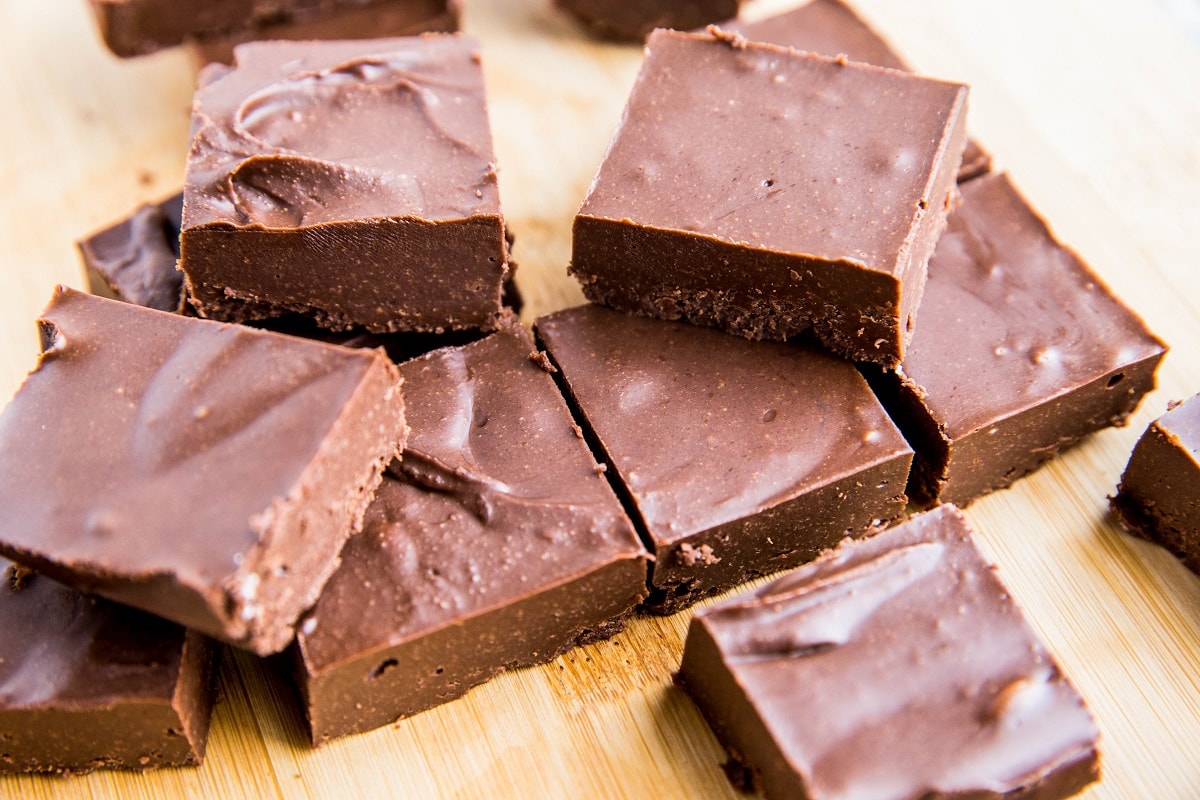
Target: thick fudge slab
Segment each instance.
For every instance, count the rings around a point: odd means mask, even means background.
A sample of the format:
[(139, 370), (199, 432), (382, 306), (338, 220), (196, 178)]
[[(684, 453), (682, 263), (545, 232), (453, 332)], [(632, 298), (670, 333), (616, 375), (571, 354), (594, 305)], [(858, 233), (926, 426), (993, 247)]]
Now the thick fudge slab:
[(347, 537), (357, 528), (385, 464), (403, 443), (405, 428), (397, 368), (380, 352), (355, 350), (141, 308), (60, 288), (39, 321), (43, 345), (42, 357), (0, 419), (0, 553), (76, 588), (131, 605), (263, 654), (283, 649), (291, 639), (296, 618), (315, 601)]
[(101, 767), (138, 770), (198, 764), (203, 760), (214, 693), (214, 648), (210, 640), (154, 616), (72, 590), (0, 558), (0, 773), (53, 772), (78, 775)]
[(457, 31), (460, 6), (458, 0), (253, 0), (206, 0), (200, 3), (183, 0), (89, 0), (106, 46), (116, 55), (126, 57), (143, 55), (189, 41), (196, 45), (204, 60), (228, 61), (234, 44), (253, 39), (348, 39), (406, 35), (430, 31)]
[[(912, 71), (883, 38), (871, 28), (848, 6), (838, 0), (812, 0), (805, 4), (789, 11), (753, 22), (734, 20), (720, 24), (722, 28), (739, 33), (749, 40), (770, 43), (833, 56), (843, 54), (853, 60), (905, 71)], [(972, 138), (966, 144), (957, 178), (960, 183), (990, 171), (991, 155)]]
[(1188, 568), (1200, 575), (1200, 399), (1195, 397), (1175, 406), (1149, 426), (1135, 447), (1110, 505), (1129, 532), (1162, 545), (1179, 557)]
[(128, 217), (78, 242), (92, 293), (163, 311), (180, 311), (183, 303), (183, 274), (175, 267), (179, 254), (179, 238), (182, 216), (182, 193), (157, 204), (143, 204)]
[(871, 377), (873, 383), (917, 452), (908, 494), (922, 504), (939, 500), (964, 505), (982, 494), (1006, 486), (1045, 463), (1065, 447), (1106, 426), (1121, 425), (1155, 383), (1155, 371), (1166, 349), (1134, 313), (1116, 299), (1073, 251), (1061, 245), (1004, 174), (991, 174), (962, 185), (963, 205), (956, 211), (933, 257), (919, 324), (901, 368)]
[(735, 16), (742, 0), (690, 0), (684, 3), (676, 0), (555, 0), (555, 5), (574, 16), (600, 38), (621, 41), (641, 41), (656, 28), (693, 29)]
[(781, 340), (810, 331), (841, 356), (887, 364), (898, 363), (911, 331), (924, 283), (927, 261), (944, 226), (963, 147), (967, 87), (745, 40), (733, 34), (701, 35), (656, 30), (648, 40), (647, 55), (621, 123), (574, 224), (572, 271), (589, 299), (623, 311), (714, 326), (751, 338)]
[(401, 366), (412, 432), (401, 462), (394, 465), (367, 512), (364, 531), (347, 542), (342, 563), (297, 636), (297, 671), (314, 742), (374, 728), (454, 698), (505, 669), (545, 662), (576, 644), (615, 634), (646, 593), (646, 551), (574, 425), (571, 415), (524, 329), (513, 329), (466, 346), (436, 351)]
[(1099, 778), (1098, 731), (1084, 703), (977, 546), (965, 520), (954, 507), (943, 506), (866, 540), (847, 542), (823, 558), (764, 587), (697, 614), (691, 622), (678, 677), (748, 780), (769, 798), (849, 798), (1013, 800), (1052, 800), (1071, 796)]
[(477, 42), (454, 34), (351, 42), (260, 42), (239, 46), (237, 66), (205, 70), (193, 109), (193, 142), (187, 162), (181, 262), (191, 303), (202, 316), (237, 322), (295, 312), (309, 314), (324, 326), (339, 329), (359, 325), (378, 332), (494, 328), (502, 317), (501, 290), (509, 267)]
[(903, 491), (913, 453), (852, 365), (815, 348), (778, 343), (756, 343), (697, 326), (631, 317), (596, 306), (583, 306), (539, 318), (536, 329), (583, 421), (601, 449), (655, 557), (649, 610), (667, 614), (751, 578), (808, 561), (846, 535), (861, 536), (904, 513)]

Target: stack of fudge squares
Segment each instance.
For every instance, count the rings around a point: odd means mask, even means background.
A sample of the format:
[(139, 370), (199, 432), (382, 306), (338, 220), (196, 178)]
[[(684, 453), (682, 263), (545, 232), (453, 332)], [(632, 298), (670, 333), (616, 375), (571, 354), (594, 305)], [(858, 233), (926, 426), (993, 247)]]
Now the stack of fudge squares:
[[(1068, 797), (1099, 778), (1098, 731), (1086, 707), (980, 551), (959, 507), (1010, 484), (1095, 430), (1123, 423), (1150, 389), (1165, 347), (1046, 226), (966, 129), (967, 86), (916, 75), (839, 0), (814, 0), (778, 17), (690, 32), (655, 30), (619, 127), (574, 223), (571, 271), (592, 303), (539, 317), (532, 337), (519, 322), (476, 41), (458, 34), (352, 41), (240, 44), (233, 64), (205, 67), (196, 96), (184, 192), (80, 243), (93, 289), (125, 303), (60, 288), (40, 320), (42, 356), (0, 420), (0, 554), (12, 560), (0, 590), (0, 771), (82, 772), (99, 767), (142, 769), (201, 761), (212, 699), (213, 639), (265, 656), (286, 650), (314, 744), (378, 727), (457, 697), (503, 670), (548, 661), (575, 645), (614, 635), (634, 613), (673, 614), (752, 579), (798, 566), (780, 580), (694, 615), (678, 676), (730, 753), (738, 780), (773, 797)], [(27, 676), (32, 651), (60, 668), (49, 680)]]

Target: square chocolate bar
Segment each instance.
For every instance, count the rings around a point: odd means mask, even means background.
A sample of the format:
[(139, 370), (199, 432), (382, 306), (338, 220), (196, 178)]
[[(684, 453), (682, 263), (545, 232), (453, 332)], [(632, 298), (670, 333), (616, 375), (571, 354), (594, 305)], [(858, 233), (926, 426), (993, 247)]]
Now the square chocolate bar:
[(203, 761), (214, 694), (215, 649), (209, 639), (157, 617), (69, 589), (27, 569), (0, 558), (0, 773), (48, 773), (79, 774), (102, 768), (141, 770), (197, 764)]
[(655, 558), (649, 609), (666, 614), (744, 581), (808, 561), (846, 535), (864, 535), (902, 514), (912, 451), (852, 364), (815, 348), (783, 343), (753, 342), (697, 326), (633, 317), (596, 306), (582, 306), (539, 318), (535, 328), (582, 420), (599, 448)]
[(1098, 730), (1085, 704), (977, 547), (965, 519), (952, 506), (943, 506), (868, 539), (843, 543), (836, 551), (763, 587), (696, 614), (691, 621), (678, 678), (733, 758), (730, 772), (771, 798), (889, 798), (896, 800), (961, 797), (982, 800), (1054, 800), (1075, 794), (1099, 778)]
[(76, 588), (142, 609), (261, 654), (282, 650), (293, 637), (295, 619), (317, 599), (322, 585), (335, 570), (343, 543), (358, 527), (383, 468), (403, 444), (406, 431), (397, 368), (380, 352), (343, 348), (282, 335), (160, 312), (59, 288), (39, 322), (43, 346), (41, 358), (0, 419), (0, 553)]
[(781, 340), (809, 331), (840, 356), (892, 365), (898, 363), (911, 332), (924, 284), (928, 259), (945, 224), (963, 148), (967, 90), (965, 86), (749, 41), (734, 34), (699, 35), (659, 30), (649, 37), (646, 57), (617, 132), (575, 220), (571, 268), (589, 299), (626, 312), (718, 327), (747, 338)]
[(1151, 424), (1136, 444), (1111, 504), (1127, 531), (1167, 548), (1190, 569), (1200, 575), (1200, 398), (1194, 396), (1185, 402), (1173, 406), (1162, 416)]
[[(831, 56), (844, 55), (852, 60), (904, 71), (912, 71), (884, 39), (869, 26), (847, 5), (839, 0), (812, 0), (791, 10), (753, 22), (732, 21), (720, 24), (722, 28), (739, 33), (749, 40), (774, 44)], [(974, 139), (968, 139), (957, 178), (960, 183), (989, 172), (992, 158)]]
[(335, 330), (359, 325), (376, 332), (494, 328), (504, 315), (501, 300), (508, 255), (477, 41), (457, 35), (430, 35), (397, 39), (327, 42), (260, 42), (239, 46), (233, 68), (211, 67), (203, 73), (193, 109), (193, 138), (186, 169), (181, 262), (191, 303), (201, 316), (237, 322), (300, 312)]
[(1137, 316), (1117, 299), (1075, 253), (1061, 244), (1002, 172), (981, 177), (962, 186), (963, 203), (953, 216), (932, 260), (917, 329), (900, 369), (870, 376), (882, 399), (917, 451), (907, 492), (919, 503), (950, 502), (963, 506), (980, 495), (1004, 487), (1053, 458), (1058, 452), (1098, 429), (1123, 424), (1155, 382), (1155, 371), (1166, 349)]
[(367, 511), (364, 530), (347, 542), (340, 567), (299, 629), (296, 652), (297, 675), (314, 743), (384, 725), (459, 696), (506, 669), (546, 662), (573, 645), (612, 636), (646, 594), (647, 553), (578, 431), (566, 405), (525, 330), (517, 327), (465, 346), (438, 350), (402, 365), (411, 434), (401, 462), (394, 464)]

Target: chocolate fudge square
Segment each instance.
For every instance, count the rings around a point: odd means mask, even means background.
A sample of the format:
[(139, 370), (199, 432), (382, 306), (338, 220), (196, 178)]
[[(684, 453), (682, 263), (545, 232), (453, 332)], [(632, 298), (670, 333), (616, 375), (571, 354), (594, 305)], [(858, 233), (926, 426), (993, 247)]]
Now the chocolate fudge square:
[(896, 371), (874, 374), (870, 378), (917, 452), (907, 492), (919, 503), (950, 502), (963, 506), (984, 493), (1005, 487), (1053, 458), (1059, 451), (1100, 428), (1123, 425), (1145, 394), (1155, 387), (1155, 372), (1166, 349), (1137, 316), (1117, 299), (1075, 253), (1060, 243), (1004, 174), (991, 174), (962, 185), (963, 204), (953, 215), (932, 259), (919, 325), (902, 364)]
[[(769, 43), (834, 56), (842, 54), (853, 60), (904, 71), (912, 71), (884, 39), (869, 26), (847, 5), (839, 0), (811, 0), (797, 8), (753, 22), (734, 20), (720, 24), (722, 28), (739, 33), (749, 40)], [(960, 183), (990, 171), (991, 157), (974, 139), (967, 140), (957, 178)]]
[(191, 303), (201, 316), (237, 322), (300, 312), (335, 330), (359, 325), (377, 332), (494, 328), (503, 315), (500, 295), (509, 266), (477, 41), (457, 35), (428, 36), (344, 42), (259, 42), (239, 46), (234, 68), (211, 67), (203, 73), (193, 109), (193, 140), (186, 167), (181, 262)]
[(46, 773), (79, 774), (102, 768), (140, 770), (200, 764), (204, 756), (214, 692), (215, 649), (207, 638), (154, 616), (72, 590), (6, 560), (0, 558), (0, 773)]
[(571, 271), (590, 300), (627, 312), (718, 327), (749, 338), (783, 340), (808, 331), (845, 358), (897, 364), (915, 322), (929, 256), (945, 224), (963, 148), (967, 87), (871, 66), (747, 41), (733, 34), (701, 35), (657, 30), (648, 40), (647, 55), (619, 127), (574, 223)]
[(91, 293), (163, 311), (181, 311), (183, 302), (183, 275), (177, 268), (183, 199), (181, 192), (157, 204), (143, 204), (127, 217), (91, 235), (77, 243), (86, 270)]
[(1200, 575), (1200, 398), (1195, 396), (1185, 402), (1172, 406), (1168, 412), (1150, 424), (1135, 446), (1111, 504), (1119, 519), (1129, 532), (1165, 547), (1177, 556), (1190, 569)]
[(345, 540), (356, 530), (384, 467), (402, 445), (406, 431), (397, 368), (380, 352), (356, 350), (141, 308), (60, 288), (39, 321), (44, 352), (0, 420), (0, 553), (66, 584), (147, 611), (261, 654), (282, 650), (293, 637), (295, 619), (316, 600)]
[(641, 41), (656, 28), (693, 29), (735, 16), (742, 0), (634, 0), (555, 0), (555, 5), (574, 16), (599, 38), (620, 41)]
[(441, 349), (402, 365), (411, 434), (401, 462), (394, 463), (367, 512), (364, 530), (347, 543), (340, 566), (297, 635), (297, 672), (314, 743), (384, 725), (459, 696), (503, 670), (548, 661), (573, 645), (614, 635), (646, 593), (646, 551), (574, 424), (568, 409), (524, 329), (512, 329), (463, 347)]
[(965, 519), (952, 506), (943, 506), (866, 540), (847, 542), (818, 561), (765, 586), (698, 613), (691, 621), (678, 677), (749, 782), (770, 798), (923, 800), (927, 798), (971, 798), (975, 800), (1052, 800), (1071, 796), (1099, 778), (1098, 730), (1084, 703), (977, 546)]
[(207, 59), (227, 61), (233, 44), (252, 39), (346, 39), (406, 35), (428, 31), (456, 31), (460, 9), (459, 0), (206, 0), (200, 3), (183, 0), (89, 0), (104, 42), (115, 55), (126, 57), (144, 55), (189, 41), (195, 43)]
[(912, 452), (853, 365), (815, 348), (781, 343), (752, 342), (710, 329), (629, 316), (589, 304), (540, 318), (535, 328), (585, 426), (603, 454), (654, 557), (648, 606), (654, 613), (672, 613), (700, 599), (754, 577), (806, 562), (844, 537), (864, 535), (902, 514)]

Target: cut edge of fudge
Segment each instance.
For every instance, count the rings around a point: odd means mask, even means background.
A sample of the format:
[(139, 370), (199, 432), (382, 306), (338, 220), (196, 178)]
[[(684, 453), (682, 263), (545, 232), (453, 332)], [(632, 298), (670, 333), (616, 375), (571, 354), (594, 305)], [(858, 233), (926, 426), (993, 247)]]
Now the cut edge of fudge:
[(1187, 434), (1195, 431), (1179, 431), (1172, 428), (1172, 422), (1189, 423), (1200, 407), (1200, 401), (1194, 396), (1186, 401), (1169, 405), (1167, 413), (1151, 422), (1138, 440), (1124, 469), (1115, 494), (1109, 498), (1111, 509), (1125, 531), (1165, 548), (1193, 572), (1200, 574), (1200, 462), (1197, 458), (1197, 441), (1188, 442)]
[[(1101, 778), (1100, 733), (1087, 705), (974, 540), (970, 527), (956, 508), (944, 504), (868, 540), (846, 541), (812, 564), (698, 613), (691, 619), (676, 684), (691, 697), (730, 758), (724, 769), (738, 788), (762, 790), (768, 798), (844, 796), (857, 769), (845, 759), (861, 760), (867, 771), (859, 790), (883, 780), (895, 797), (968, 796), (989, 800), (1055, 800), (1072, 796)], [(950, 569), (947, 560), (959, 561), (954, 576), (947, 575), (941, 593), (931, 591), (926, 613), (906, 611), (904, 617), (931, 639), (951, 635), (1011, 639), (1006, 666), (999, 658), (984, 665), (987, 674), (958, 676), (955, 703), (979, 707), (973, 714), (960, 709), (958, 721), (967, 728), (942, 744), (967, 753), (961, 757), (978, 769), (986, 756), (969, 748), (1003, 748), (978, 728), (996, 727), (1035, 738), (1036, 714), (1055, 716), (1040, 720), (1040, 728), (1059, 730), (1034, 763), (1001, 767), (1020, 773), (969, 776), (962, 767), (911, 760), (913, 770), (930, 769), (929, 775), (897, 775), (895, 763), (884, 777), (872, 760), (902, 757), (870, 735), (871, 725), (900, 732), (916, 725), (897, 724), (916, 699), (932, 702), (927, 696), (895, 697), (905, 683), (886, 669), (902, 669), (906, 675), (934, 674), (935, 668), (889, 655), (854, 678), (842, 674), (854, 666), (821, 665), (855, 643), (858, 628), (933, 572)], [(812, 762), (798, 763), (804, 744), (793, 750), (779, 741), (801, 730), (773, 707), (793, 699), (786, 686), (814, 686), (813, 692), (836, 689), (840, 678), (849, 704), (878, 703), (890, 717), (876, 720), (860, 708), (796, 708), (812, 735), (827, 739), (809, 743)], [(945, 635), (935, 606), (944, 596), (986, 617), (978, 632), (963, 628)], [(924, 730), (916, 747), (940, 751), (933, 731)], [(933, 536), (909, 533), (930, 525), (955, 528)], [(843, 757), (835, 773), (818, 759)], [(1007, 629), (998, 634), (985, 623), (994, 617)], [(935, 664), (946, 661), (937, 647), (928, 649)], [(961, 642), (942, 645), (941, 652), (961, 651)], [(827, 718), (835, 712), (846, 724)], [(923, 691), (910, 683), (909, 693)]]
[(735, 16), (744, 0), (705, 0), (680, 3), (675, 0), (642, 0), (632, 3), (621, 0), (554, 0), (554, 5), (574, 18), (594, 37), (617, 42), (640, 42), (656, 28), (693, 29)]
[[(44, 553), (26, 539), (0, 541), (0, 553), (67, 585), (154, 613), (264, 656), (284, 649), (293, 637), (298, 618), (317, 599), (321, 587), (337, 567), (341, 545), (359, 528), (366, 508), (388, 462), (398, 453), (407, 434), (398, 369), (381, 351), (356, 351), (310, 340), (302, 346), (338, 352), (338, 357), (362, 359), (355, 386), (289, 490), (245, 522), (256, 539), (220, 582), (184, 579), (169, 570), (136, 571), (132, 562), (122, 569), (91, 559)], [(174, 325), (230, 327), (96, 297), (60, 286), (38, 322), (43, 352), (16, 398), (49, 360), (56, 359), (67, 343), (54, 319), (61, 306), (82, 302), (113, 303), (135, 315), (160, 315)], [(236, 336), (277, 338), (293, 347), (302, 340), (271, 332), (237, 327)]]
[[(658, 30), (647, 40), (648, 53), (609, 148), (573, 221), (572, 259), (568, 269), (589, 300), (627, 313), (716, 327), (752, 339), (784, 340), (809, 333), (843, 357), (893, 366), (899, 362), (913, 330), (929, 260), (958, 196), (955, 179), (966, 138), (967, 86), (766, 43), (751, 42), (711, 25), (706, 34)], [(623, 182), (628, 176), (605, 178), (629, 158), (623, 140), (633, 138), (630, 109), (648, 101), (643, 98), (658, 62), (652, 60), (658, 43), (669, 49), (709, 45), (794, 59), (864, 75), (945, 86), (947, 108), (918, 200), (910, 211), (893, 208), (897, 231), (904, 229), (902, 241), (894, 241), (869, 264), (847, 253), (822, 255), (800, 252), (798, 244), (784, 250), (765, 243), (753, 244), (715, 232), (631, 219), (628, 214), (605, 210), (615, 192), (606, 184)], [(739, 280), (723, 287), (708, 274), (696, 274), (695, 264), (723, 264), (720, 275), (731, 275), (735, 261)], [(769, 193), (775, 181), (769, 179), (763, 183)]]

